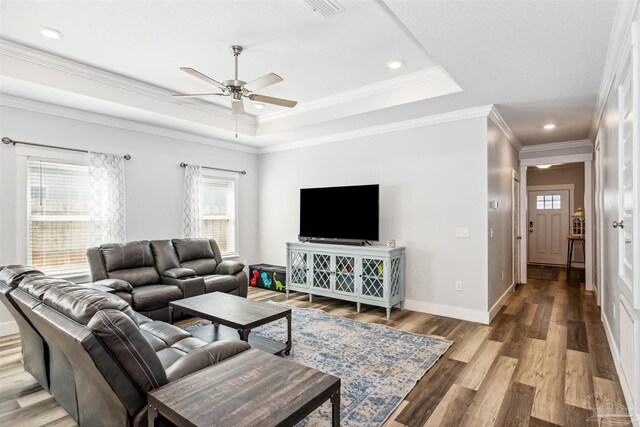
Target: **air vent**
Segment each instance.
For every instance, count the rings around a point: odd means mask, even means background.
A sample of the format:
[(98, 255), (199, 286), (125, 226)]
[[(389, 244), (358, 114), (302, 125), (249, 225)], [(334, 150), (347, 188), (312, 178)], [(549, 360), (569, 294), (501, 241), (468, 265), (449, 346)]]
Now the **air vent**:
[(341, 12), (345, 9), (341, 4), (334, 0), (305, 0), (305, 2), (311, 6), (315, 12), (319, 13), (326, 18), (329, 18)]

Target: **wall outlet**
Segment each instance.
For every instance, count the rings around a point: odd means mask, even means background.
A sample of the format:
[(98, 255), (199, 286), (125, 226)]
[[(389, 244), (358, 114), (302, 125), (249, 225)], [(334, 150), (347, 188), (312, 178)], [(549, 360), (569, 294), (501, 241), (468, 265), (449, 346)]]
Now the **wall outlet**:
[(455, 237), (458, 238), (469, 238), (470, 236), (470, 232), (469, 228), (466, 228), (460, 227), (455, 229)]
[(462, 281), (456, 281), (455, 283), (455, 287), (457, 292), (462, 292), (463, 288), (462, 285)]

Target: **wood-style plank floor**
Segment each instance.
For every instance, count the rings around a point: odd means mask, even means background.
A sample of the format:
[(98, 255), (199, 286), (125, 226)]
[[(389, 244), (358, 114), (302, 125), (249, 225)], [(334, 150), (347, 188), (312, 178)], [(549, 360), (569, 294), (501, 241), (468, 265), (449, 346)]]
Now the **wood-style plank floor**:
[[(265, 290), (250, 289), (250, 299), (286, 302), (297, 307), (320, 308), (330, 313), (361, 321), (384, 324), (408, 331), (444, 337), (454, 341), (453, 345), (416, 385), (384, 425), (389, 427), (448, 426), (555, 426), (572, 426), (599, 425), (598, 421), (589, 421), (597, 412), (596, 406), (601, 406), (610, 400), (626, 406), (596, 303), (591, 292), (585, 291), (578, 272), (573, 272), (571, 281), (567, 282), (563, 271), (558, 282), (530, 279), (528, 284), (519, 286), (489, 326), (443, 317), (409, 311), (393, 310), (391, 320), (387, 321), (384, 309), (364, 306), (361, 313), (356, 313), (354, 304), (326, 298), (314, 298), (314, 303), (309, 303), (306, 294), (294, 294), (286, 301), (283, 294)], [(0, 425), (59, 426), (76, 425), (73, 421), (22, 367), (19, 335), (0, 338)]]

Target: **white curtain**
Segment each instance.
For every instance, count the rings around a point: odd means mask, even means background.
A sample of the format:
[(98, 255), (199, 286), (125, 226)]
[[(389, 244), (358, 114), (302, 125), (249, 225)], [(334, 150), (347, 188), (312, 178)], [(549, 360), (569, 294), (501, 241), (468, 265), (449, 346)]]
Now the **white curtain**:
[(124, 242), (126, 238), (125, 231), (125, 191), (124, 158), (120, 155), (90, 152), (89, 174), (91, 199), (90, 221), (91, 237), (94, 244)]
[(200, 166), (194, 165), (186, 165), (185, 170), (184, 199), (183, 220), (183, 238), (200, 237), (201, 229), (201, 217), (200, 213), (201, 197), (202, 170)]

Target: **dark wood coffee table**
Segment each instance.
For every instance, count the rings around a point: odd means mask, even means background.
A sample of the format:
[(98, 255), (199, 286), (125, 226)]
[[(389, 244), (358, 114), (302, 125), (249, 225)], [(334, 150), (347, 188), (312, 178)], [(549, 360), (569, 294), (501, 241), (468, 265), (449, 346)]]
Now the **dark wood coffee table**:
[[(173, 323), (173, 314), (175, 310), (212, 321), (213, 325), (209, 328), (205, 327), (192, 331), (193, 335), (206, 341), (212, 342), (223, 339), (231, 339), (229, 331), (226, 327), (235, 329), (242, 340), (247, 341), (251, 346), (274, 354), (283, 352), (288, 355), (292, 347), (291, 328), (291, 309), (280, 305), (264, 303), (220, 292), (215, 292), (174, 301), (169, 303), (170, 323)], [(254, 328), (282, 318), (287, 318), (287, 343), (282, 343), (254, 335), (250, 337), (250, 332)]]
[(159, 414), (178, 426), (210, 426), (225, 427), (230, 426), (292, 426), (329, 399), (332, 405), (332, 426), (340, 426), (340, 379), (334, 376), (258, 350), (251, 349), (220, 363), (180, 379), (148, 393), (148, 426), (154, 426)]

